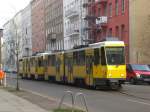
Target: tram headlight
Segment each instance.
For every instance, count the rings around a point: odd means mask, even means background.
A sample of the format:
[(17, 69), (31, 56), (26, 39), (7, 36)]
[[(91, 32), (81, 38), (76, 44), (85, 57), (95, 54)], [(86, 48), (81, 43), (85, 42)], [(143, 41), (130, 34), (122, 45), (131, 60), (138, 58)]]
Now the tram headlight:
[(126, 75), (122, 74), (121, 73), (121, 77), (124, 77)]
[(138, 73), (136, 73), (136, 77), (139, 78), (141, 78), (141, 75)]
[(111, 75), (113, 74), (109, 74), (109, 77), (113, 76)]

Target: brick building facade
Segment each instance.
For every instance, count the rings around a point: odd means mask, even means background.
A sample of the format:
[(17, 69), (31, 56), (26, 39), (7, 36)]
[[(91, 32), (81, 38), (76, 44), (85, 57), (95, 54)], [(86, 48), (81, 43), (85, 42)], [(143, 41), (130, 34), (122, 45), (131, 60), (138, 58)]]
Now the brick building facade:
[(44, 14), (45, 10), (44, 9), (44, 1), (46, 0), (32, 0), (31, 3), (31, 10), (32, 16), (31, 14), (32, 29), (32, 52), (33, 54), (39, 52), (45, 52), (46, 45), (45, 42), (46, 38), (45, 40), (45, 33), (44, 18), (45, 17)]
[(86, 6), (88, 6), (89, 16), (89, 20), (88, 18), (89, 24), (89, 34), (92, 41), (93, 39), (93, 42), (98, 42), (103, 40), (107, 37), (116, 37), (120, 40), (122, 40), (125, 42), (126, 46), (126, 55), (127, 63), (129, 60), (129, 0), (90, 0)]

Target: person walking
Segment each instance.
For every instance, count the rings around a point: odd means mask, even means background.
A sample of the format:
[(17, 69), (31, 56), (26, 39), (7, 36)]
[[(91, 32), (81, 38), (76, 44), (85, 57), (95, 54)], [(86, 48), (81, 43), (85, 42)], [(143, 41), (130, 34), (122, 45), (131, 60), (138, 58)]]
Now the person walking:
[(5, 77), (5, 73), (2, 71), (4, 70), (0, 70), (0, 84), (1, 86)]

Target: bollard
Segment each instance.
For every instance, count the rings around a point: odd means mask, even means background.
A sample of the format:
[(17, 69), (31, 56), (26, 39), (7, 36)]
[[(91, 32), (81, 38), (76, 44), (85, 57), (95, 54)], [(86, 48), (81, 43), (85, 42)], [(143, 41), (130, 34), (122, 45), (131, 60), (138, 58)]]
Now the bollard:
[(0, 79), (0, 85), (2, 85), (2, 79)]
[(6, 87), (7, 86), (6, 79), (6, 74), (4, 74), (3, 82), (3, 86)]

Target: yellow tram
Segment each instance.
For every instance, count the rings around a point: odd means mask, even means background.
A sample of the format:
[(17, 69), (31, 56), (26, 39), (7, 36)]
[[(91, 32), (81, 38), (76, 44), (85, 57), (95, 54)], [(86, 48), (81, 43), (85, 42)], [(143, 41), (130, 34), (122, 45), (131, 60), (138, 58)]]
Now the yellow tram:
[(28, 76), (28, 78), (33, 78), (37, 79), (42, 78), (42, 79), (65, 83), (72, 84), (91, 86), (95, 87), (104, 85), (113, 88), (117, 88), (121, 87), (121, 84), (125, 82), (126, 76), (125, 54), (125, 46), (124, 42), (120, 41), (103, 41), (105, 42), (101, 42), (89, 45), (88, 47), (78, 49), (74, 49), (66, 51), (54, 53), (50, 53), (34, 56), (29, 57), (21, 59), (20, 64), (22, 63), (22, 68), (23, 70), (19, 73), (24, 76)]

